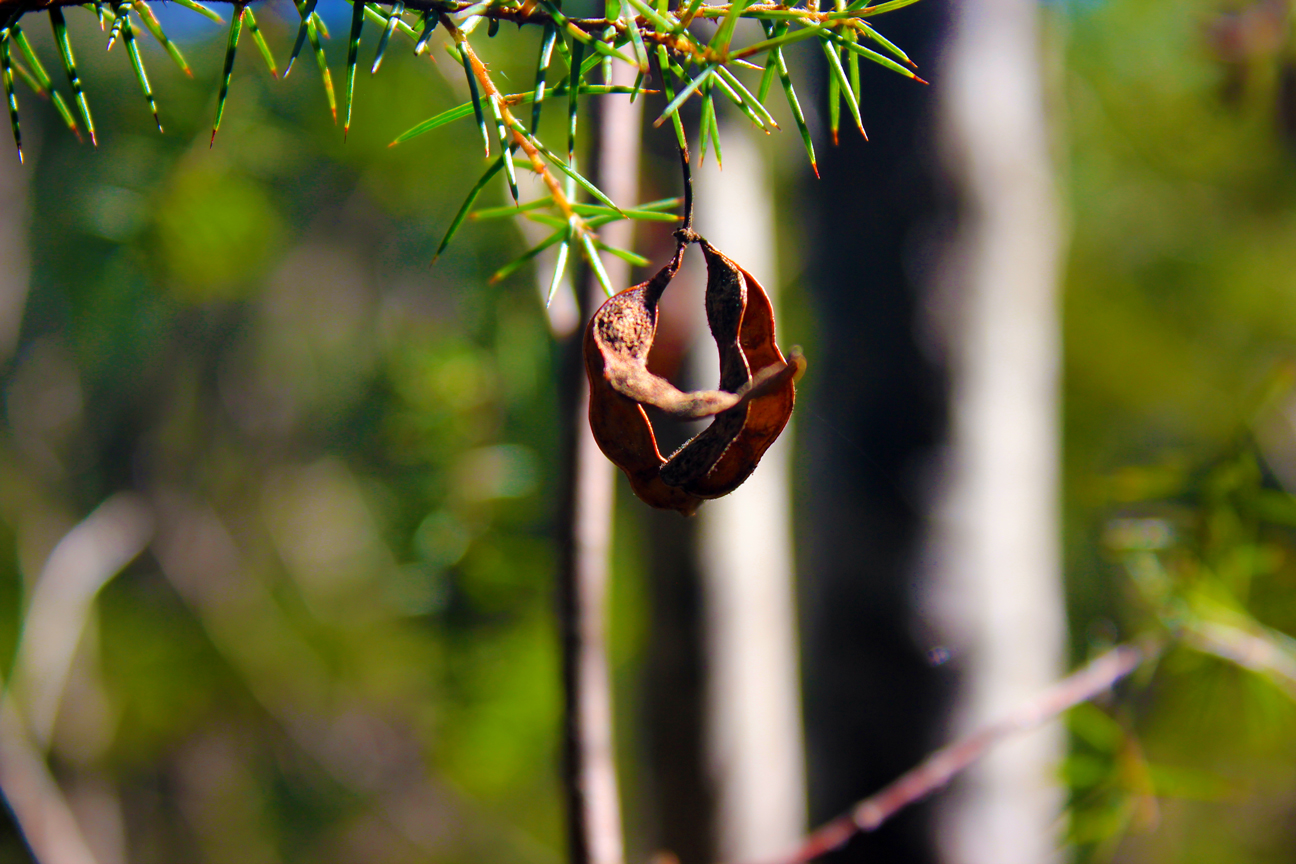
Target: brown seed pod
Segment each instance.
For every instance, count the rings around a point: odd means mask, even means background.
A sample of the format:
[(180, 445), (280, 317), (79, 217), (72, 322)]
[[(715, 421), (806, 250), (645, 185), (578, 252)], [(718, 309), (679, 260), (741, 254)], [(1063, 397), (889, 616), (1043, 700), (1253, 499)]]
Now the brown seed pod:
[[(615, 295), (598, 308), (585, 332), (584, 353), (591, 394), (589, 415), (592, 433), (604, 454), (626, 473), (637, 496), (652, 506), (692, 515), (703, 499), (725, 495), (743, 482), (788, 420), (793, 405), (793, 381), (805, 367), (797, 352), (788, 363), (774, 343), (772, 308), (763, 290), (750, 275), (696, 234), (683, 231), (674, 258), (651, 279)], [(721, 376), (720, 390), (685, 393), (647, 370), (647, 358), (656, 332), (657, 302), (679, 268), (687, 243), (700, 242), (709, 267), (706, 300), (708, 323), (720, 354)], [(712, 424), (667, 460), (662, 457), (644, 407), (648, 403), (682, 419), (716, 416)]]

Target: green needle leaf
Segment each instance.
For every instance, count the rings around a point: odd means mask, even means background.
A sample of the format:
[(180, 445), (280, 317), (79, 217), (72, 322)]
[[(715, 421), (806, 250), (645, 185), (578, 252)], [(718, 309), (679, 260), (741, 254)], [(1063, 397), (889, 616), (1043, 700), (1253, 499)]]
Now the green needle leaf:
[(630, 251), (607, 244), (600, 240), (595, 240), (595, 246), (599, 249), (626, 261), (632, 265), (642, 267), (647, 266), (651, 263), (649, 259)]
[(700, 113), (699, 128), (700, 151), (699, 158), (699, 166), (704, 164), (711, 133), (710, 117), (714, 112), (714, 104), (708, 91), (703, 97), (703, 105)]
[(672, 34), (679, 35), (685, 33), (685, 29), (697, 13), (702, 3), (702, 0), (691, 0), (690, 4), (687, 9), (684, 15), (679, 16), (678, 22), (672, 30)]
[[(664, 222), (678, 222), (682, 217), (674, 213), (662, 212), (679, 206), (681, 199), (673, 198), (641, 205), (640, 207), (619, 212), (602, 205), (583, 203), (571, 204), (573, 212), (582, 217), (598, 219), (606, 217), (612, 221), (618, 221), (624, 217), (637, 220)], [(553, 205), (552, 196), (546, 196), (523, 204), (479, 209), (469, 214), (472, 221), (481, 221), (527, 214)]]
[(166, 35), (147, 2), (143, 0), (137, 0), (132, 7), (137, 13), (144, 27), (167, 52), (185, 75), (192, 78), (193, 74), (183, 55), (178, 48)]
[(455, 216), (440, 243), (433, 258), (433, 264), (448, 246), (452, 239), (464, 222), (477, 198), (481, 192), (489, 182), (503, 167), (503, 156), (496, 159), (472, 188), (460, 209)]
[(526, 132), (525, 128), (514, 119), (514, 129), (528, 140), (548, 161), (578, 184), (598, 200), (619, 213), (624, 213), (601, 190), (571, 167), (533, 136)]
[[(337, 123), (337, 113), (336, 100), (331, 75), (320, 39), (321, 32), (327, 39), (327, 35), (322, 18), (312, 10), (314, 6), (313, 0), (294, 0), (303, 23), (319, 68), (327, 101), (334, 123)], [(285, 78), (288, 73), (285, 69)]]
[[(38, 57), (20, 27), (15, 23), (10, 27), (11, 37), (31, 66), (31, 74), (41, 90), (48, 93), (60, 115), (73, 133), (81, 141), (80, 129), (69, 107), (61, 94), (54, 88), (52, 80)], [(21, 74), (27, 71), (15, 61), (14, 66)]]
[(587, 259), (593, 272), (608, 297), (612, 296), (615, 292), (589, 233), (581, 232), (580, 238)]
[(277, 67), (272, 54), (258, 26), (250, 7), (244, 10), (245, 19), (250, 33), (264, 60), (272, 77), (279, 78)]
[(867, 5), (868, 0), (856, 0), (846, 7), (846, 11), (851, 12), (858, 10), (862, 13), (859, 17), (868, 17), (903, 8), (914, 3), (919, 0), (894, 0), (871, 7)]
[(519, 194), (510, 145), (508, 128), (505, 124), (496, 98), (490, 98), (490, 103), (497, 128), (506, 175), (514, 203), (518, 203)]
[(481, 221), (513, 216), (530, 212), (552, 206), (553, 202), (552, 196), (546, 196), (523, 204), (479, 209), (470, 213), (468, 217), (474, 221)]
[(49, 16), (55, 39), (60, 51), (71, 89), (93, 145), (97, 147), (97, 140), (93, 123), (75, 66), (75, 61), (69, 39), (65, 19), (61, 7), (54, 6), (49, 8)]
[(550, 15), (556, 24), (565, 30), (577, 41), (591, 46), (600, 53), (620, 60), (633, 66), (633, 62), (610, 46), (589, 35), (561, 12), (552, 0), (539, 0), (540, 3)]
[(659, 127), (667, 117), (675, 113), (689, 96), (700, 86), (714, 74), (716, 68), (715, 64), (709, 64), (694, 78), (672, 99), (663, 112), (653, 123), (653, 127)]
[(214, 146), (214, 141), (223, 117), (224, 110), (236, 54), (237, 45), (242, 27), (244, 8), (240, 3), (236, 2), (231, 20), (223, 71), (221, 86), (219, 90), (217, 111), (213, 126), (209, 148)]
[(557, 39), (557, 32), (553, 24), (549, 23), (545, 25), (536, 71), (531, 126), (533, 134), (537, 132), (541, 116), (545, 96), (547, 72), (552, 56), (554, 46)]
[(0, 75), (6, 95), (12, 130), (20, 162), (23, 163), (23, 155), (17, 98), (13, 80), (14, 76), (11, 58), (11, 47), (10, 28), (0, 29)]
[(722, 151), (717, 118), (713, 102), (713, 95), (709, 92), (707, 98), (711, 105), (710, 110), (706, 112), (706, 118), (710, 128), (710, 136), (714, 148), (717, 167), (722, 169)]
[(642, 0), (628, 0), (629, 4), (651, 24), (659, 32), (673, 32), (680, 22), (672, 17), (668, 13), (660, 13)]
[(737, 22), (747, 5), (747, 0), (731, 0), (730, 8), (721, 23), (708, 46), (714, 51), (722, 53), (726, 51), (731, 41)]
[(28, 87), (38, 96), (42, 98), (48, 98), (49, 92), (44, 88), (36, 77), (17, 60), (11, 60), (13, 69), (19, 79), (20, 77)]
[(196, 12), (208, 18), (218, 24), (225, 24), (224, 20), (219, 14), (205, 6), (195, 0), (174, 0), (177, 4)]
[(118, 20), (122, 22), (122, 31), (127, 52), (144, 96), (155, 119), (159, 132), (163, 131), (158, 114), (157, 108), (135, 37), (133, 27), (129, 18), (129, 9), (120, 6), (115, 10), (118, 15)]
[(551, 214), (529, 211), (523, 215), (530, 221), (553, 228), (560, 229), (564, 227), (568, 222), (560, 216)]
[(400, 20), (405, 8), (404, 0), (395, 0), (386, 25), (380, 37), (371, 71), (371, 75), (376, 73), (380, 67), (390, 37), (397, 24)]
[[(767, 97), (777, 72), (777, 65), (775, 57), (775, 53), (772, 49), (767, 55), (762, 77), (757, 92), (757, 100), (763, 103)], [(788, 28), (788, 22), (774, 22), (762, 21), (761, 25), (765, 30), (767, 37), (774, 37), (782, 35)]]
[(467, 81), (474, 113), (485, 148), (485, 154), (489, 158), (490, 150), (490, 140), (482, 106), (477, 81), (473, 71), (469, 57), (466, 51), (461, 51), (460, 54)]
[(774, 119), (756, 97), (750, 93), (735, 75), (723, 66), (718, 66), (717, 71), (716, 84), (721, 87), (749, 118), (756, 125), (768, 130), (769, 126), (775, 129), (780, 128)]
[(583, 42), (574, 41), (572, 45), (571, 58), (567, 80), (568, 94), (568, 132), (567, 149), (569, 163), (574, 166), (576, 162), (576, 137), (578, 117), (578, 97), (582, 80), (586, 71), (583, 61), (585, 47)]
[(417, 56), (422, 54), (425, 50), (429, 40), (439, 21), (439, 16), (431, 9), (424, 11), (420, 20), (421, 32), (418, 37), (415, 44), (414, 53)]
[(564, 228), (557, 230), (539, 244), (526, 251), (525, 253), (502, 267), (490, 276), (489, 283), (494, 284), (513, 274), (522, 266), (536, 257), (539, 253), (561, 241), (566, 235), (565, 225)]
[(646, 75), (649, 70), (649, 58), (635, 19), (628, 9), (624, 9), (622, 19), (626, 29), (630, 36), (631, 43), (640, 75)]
[(109, 33), (109, 37), (106, 50), (110, 51), (120, 34), (123, 24), (122, 16), (115, 13)]
[(881, 54), (854, 42), (850, 42), (835, 32), (828, 31), (828, 36), (835, 43), (851, 52), (880, 65), (905, 77), (923, 84), (929, 83), (908, 69)]
[(851, 111), (853, 117), (862, 136), (867, 140), (860, 116), (858, 103), (841, 63), (836, 44), (825, 38), (819, 42), (828, 61), (832, 75), (831, 80), (835, 80), (841, 93)]
[(877, 32), (872, 26), (861, 21), (856, 23), (859, 32), (883, 46), (895, 56), (910, 66), (916, 66), (904, 51)]
[(30, 66), (35, 77), (43, 90), (53, 91), (53, 86), (52, 80), (27, 39), (25, 34), (17, 23), (13, 23), (9, 28), (11, 38), (17, 45)]
[[(861, 88), (859, 66), (859, 59), (858, 55), (852, 52), (848, 52), (848, 59), (850, 64), (849, 75), (851, 90), (858, 104), (861, 97)], [(850, 33), (846, 41), (850, 43), (855, 43), (855, 33)]]
[(352, 0), (353, 12), (348, 45), (347, 66), (344, 94), (345, 115), (344, 124), (344, 141), (348, 134), (351, 121), (355, 78), (358, 54), (365, 13), (366, 4), (361, 0)]
[(288, 77), (293, 64), (303, 47), (317, 0), (305, 0), (305, 4), (298, 2), (297, 6), (301, 20), (290, 57), (285, 67), (284, 78)]
[(570, 248), (570, 241), (572, 230), (569, 224), (564, 232), (563, 240), (560, 244), (555, 257), (555, 265), (546, 299), (546, 309), (550, 306), (562, 281), (565, 270)]
[(821, 36), (828, 31), (823, 27), (817, 26), (807, 26), (797, 30), (789, 32), (775, 38), (767, 39), (744, 48), (738, 51), (728, 54), (727, 60), (732, 61), (762, 53), (772, 48), (785, 46), (816, 36)]
[[(669, 59), (665, 46), (658, 44), (656, 48), (659, 72), (663, 83), (663, 88), (669, 101), (673, 101), (676, 95), (670, 82)], [(688, 149), (687, 141), (682, 122), (677, 111), (671, 115), (672, 124), (680, 147), (684, 150)]]
[(781, 48), (775, 48), (771, 53), (775, 55), (779, 76), (792, 114), (795, 120), (816, 178), (819, 177), (812, 139), (801, 108), (793, 87), (792, 81)]
[[(418, 124), (395, 139), (388, 146), (395, 146), (417, 136), (433, 130), (454, 121), (468, 117), (474, 113), (472, 102), (465, 102)], [(580, 89), (580, 95), (631, 94), (632, 88), (619, 85), (613, 86), (584, 84)], [(535, 97), (534, 92), (519, 94), (512, 94), (504, 97), (505, 103), (511, 105), (517, 103), (525, 104), (533, 101)], [(568, 89), (566, 82), (548, 93), (556, 97), (567, 95)]]

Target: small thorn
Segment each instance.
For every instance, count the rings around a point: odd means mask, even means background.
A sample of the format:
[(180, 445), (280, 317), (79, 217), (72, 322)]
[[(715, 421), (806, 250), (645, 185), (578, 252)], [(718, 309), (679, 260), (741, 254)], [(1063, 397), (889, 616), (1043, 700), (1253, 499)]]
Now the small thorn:
[(209, 149), (212, 149), (217, 132), (217, 130), (213, 129), (211, 137), (209, 144)]
[(394, 141), (390, 143), (386, 146), (389, 148), (395, 147), (400, 142), (396, 141)]
[(811, 163), (812, 169), (815, 175), (816, 179), (820, 179), (820, 175), (817, 167), (817, 163), (812, 160)]
[(335, 125), (336, 125), (338, 121), (336, 107), (331, 108), (332, 118)]
[(97, 139), (96, 135), (92, 129), (90, 135), (92, 146), (97, 147)]
[(919, 83), (926, 85), (929, 85), (929, 82), (925, 80), (920, 77), (915, 75), (913, 79)]
[(155, 122), (157, 126), (159, 133), (164, 133), (164, 131), (158, 115), (154, 113)]
[(831, 136), (832, 142), (834, 146), (838, 146), (839, 142), (838, 130), (831, 130)]
[(23, 151), (22, 151), (21, 147), (18, 147), (18, 153), (20, 164), (25, 164)]
[(345, 143), (349, 134), (349, 125), (344, 125), (344, 143)]

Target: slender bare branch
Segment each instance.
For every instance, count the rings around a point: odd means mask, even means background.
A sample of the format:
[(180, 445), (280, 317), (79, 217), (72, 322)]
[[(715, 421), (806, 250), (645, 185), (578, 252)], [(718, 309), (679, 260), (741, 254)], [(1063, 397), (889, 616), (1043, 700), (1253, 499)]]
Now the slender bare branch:
[(802, 864), (841, 846), (857, 834), (872, 832), (901, 810), (939, 789), (1004, 739), (1039, 726), (1070, 708), (1105, 692), (1144, 663), (1158, 656), (1161, 650), (1160, 642), (1126, 644), (1115, 647), (996, 722), (935, 752), (920, 764), (874, 795), (856, 804), (850, 811), (811, 833), (796, 850), (770, 864)]
[(1185, 642), (1194, 649), (1220, 658), (1267, 677), (1296, 700), (1296, 648), (1291, 637), (1256, 625), (1255, 631), (1218, 621), (1196, 620), (1183, 624), (1182, 633)]

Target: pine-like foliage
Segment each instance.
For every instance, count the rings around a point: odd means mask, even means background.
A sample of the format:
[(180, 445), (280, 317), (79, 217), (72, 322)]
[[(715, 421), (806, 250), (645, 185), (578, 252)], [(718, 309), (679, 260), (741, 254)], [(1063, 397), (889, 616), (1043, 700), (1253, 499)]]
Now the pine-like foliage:
[[(356, 74), (367, 29), (376, 46), (370, 72), (377, 72), (394, 36), (407, 40), (415, 55), (426, 55), (438, 28), (445, 36), (444, 50), (464, 72), (471, 100), (425, 120), (397, 137), (393, 146), (460, 119), (473, 118), (487, 156), (498, 154), (474, 185), (441, 240), (436, 254), (443, 252), (469, 216), (479, 194), (502, 170), (515, 203), (519, 203), (517, 172), (532, 171), (544, 181), (549, 196), (522, 206), (476, 211), (475, 218), (521, 216), (553, 228), (548, 237), (494, 275), (500, 279), (548, 248), (558, 246), (552, 285), (560, 284), (571, 248), (579, 250), (609, 293), (613, 292), (599, 260), (600, 251), (643, 265), (636, 253), (604, 244), (594, 230), (620, 219), (675, 221), (676, 199), (620, 207), (577, 169), (576, 140), (581, 95), (623, 94), (634, 100), (656, 83), (669, 101), (653, 126), (670, 122), (683, 152), (690, 144), (679, 110), (691, 98), (702, 102), (695, 142), (704, 158), (708, 148), (722, 158), (716, 102), (727, 102), (765, 132), (779, 128), (765, 104), (777, 79), (816, 174), (814, 148), (785, 55), (785, 48), (802, 41), (816, 41), (827, 63), (830, 134), (837, 141), (842, 102), (862, 135), (859, 61), (867, 60), (921, 83), (908, 56), (874, 28), (869, 19), (917, 1), (897, 0), (870, 5), (868, 0), (835, 0), (832, 9), (820, 10), (818, 0), (798, 4), (734, 2), (713, 5), (695, 0), (631, 0), (606, 0), (603, 18), (570, 18), (561, 11), (561, 0), (493, 0), (393, 3), (353, 2), (342, 97), (343, 133), (349, 132)], [(148, 31), (186, 75), (193, 75), (179, 48), (167, 37), (147, 1), (37, 4), (26, 0), (0, 0), (0, 65), (14, 139), (23, 158), (16, 79), (52, 101), (70, 130), (80, 138), (82, 123), (92, 143), (96, 142), (95, 124), (81, 84), (63, 10), (77, 4), (95, 15), (108, 36), (108, 50), (121, 41), (160, 132), (163, 125), (137, 43), (137, 32)], [(492, 37), (501, 21), (544, 28), (531, 90), (503, 93), (475, 51), (472, 38), (484, 21)], [(246, 29), (273, 76), (279, 77), (278, 67), (249, 3), (233, 0), (211, 140), (213, 146), (222, 121), (239, 43)], [(335, 122), (338, 114), (333, 82), (320, 41), (330, 36), (313, 0), (294, 0), (301, 22), (282, 74), (286, 77), (309, 40)], [(51, 79), (20, 27), (25, 16), (48, 14), (76, 112)], [(539, 123), (544, 104), (557, 100), (568, 111), (566, 150), (541, 140)], [(745, 18), (759, 22), (766, 38), (744, 45), (735, 39), (737, 23)], [(612, 85), (611, 63), (627, 63), (636, 73), (633, 86)], [(175, 0), (185, 8), (223, 24), (224, 16), (194, 0)], [(514, 112), (530, 102), (529, 124)], [(755, 82), (745, 84), (738, 73), (751, 74)]]

